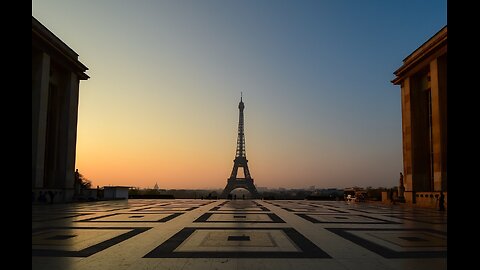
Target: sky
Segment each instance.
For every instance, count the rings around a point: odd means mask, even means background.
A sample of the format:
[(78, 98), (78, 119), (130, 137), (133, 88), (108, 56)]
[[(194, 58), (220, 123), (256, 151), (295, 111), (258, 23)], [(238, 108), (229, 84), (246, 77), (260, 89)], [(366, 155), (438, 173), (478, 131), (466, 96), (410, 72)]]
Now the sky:
[(250, 172), (257, 187), (282, 188), (342, 188), (355, 186), (392, 187), (397, 185), (402, 169), (401, 103), (400, 87), (392, 84), (393, 72), (402, 65), (402, 60), (447, 24), (446, 1), (436, 0), (363, 0), (296, 1), (290, 0), (165, 0), (151, 1), (101, 0), (32, 0), (32, 15), (77, 53), (81, 62), (88, 67), (89, 79), (80, 83), (76, 159), (76, 167), (94, 186), (117, 185), (151, 188), (157, 183), (160, 188), (171, 189), (224, 188), (232, 169), (236, 146), (240, 95), (243, 91), (246, 151)]

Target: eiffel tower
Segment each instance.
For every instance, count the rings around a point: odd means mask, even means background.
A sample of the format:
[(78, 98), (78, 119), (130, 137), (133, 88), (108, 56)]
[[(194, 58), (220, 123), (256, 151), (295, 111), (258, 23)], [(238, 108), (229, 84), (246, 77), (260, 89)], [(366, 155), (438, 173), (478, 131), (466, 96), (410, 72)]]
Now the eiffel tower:
[[(238, 107), (239, 109), (239, 117), (238, 132), (236, 152), (234, 163), (231, 175), (227, 180), (227, 184), (219, 198), (227, 198), (231, 191), (237, 188), (243, 188), (247, 190), (251, 193), (252, 198), (261, 198), (256, 188), (253, 183), (253, 179), (250, 174), (248, 167), (248, 161), (246, 158), (245, 142), (244, 129), (244, 116), (243, 112), (245, 107), (241, 96), (241, 100)], [(238, 178), (237, 175), (239, 167), (243, 167), (245, 178)]]

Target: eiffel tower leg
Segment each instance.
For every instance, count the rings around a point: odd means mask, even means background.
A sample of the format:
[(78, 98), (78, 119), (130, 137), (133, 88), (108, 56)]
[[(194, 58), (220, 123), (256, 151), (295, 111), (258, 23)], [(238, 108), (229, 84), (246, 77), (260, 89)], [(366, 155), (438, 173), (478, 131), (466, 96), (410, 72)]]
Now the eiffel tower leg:
[(251, 178), (250, 173), (248, 167), (248, 166), (246, 163), (244, 167), (243, 166), (245, 178), (249, 179)]
[(238, 164), (235, 163), (233, 167), (232, 172), (230, 178), (233, 179), (231, 178), (236, 178), (238, 171)]
[(247, 187), (247, 190), (251, 193), (252, 199), (260, 199), (261, 197), (260, 195), (253, 184)]
[(227, 184), (220, 196), (221, 199), (227, 199), (229, 194), (236, 188), (236, 186), (233, 182), (229, 180), (227, 183)]

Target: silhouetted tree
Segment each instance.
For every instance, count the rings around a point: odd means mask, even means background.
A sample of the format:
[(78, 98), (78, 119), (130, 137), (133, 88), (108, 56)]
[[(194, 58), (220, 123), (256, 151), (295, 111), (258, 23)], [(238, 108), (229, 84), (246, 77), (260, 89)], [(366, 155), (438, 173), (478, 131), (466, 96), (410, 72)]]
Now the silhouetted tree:
[(90, 189), (91, 187), (91, 180), (88, 180), (85, 176), (80, 173), (78, 173), (78, 179), (75, 180), (80, 182), (79, 183), (81, 189)]

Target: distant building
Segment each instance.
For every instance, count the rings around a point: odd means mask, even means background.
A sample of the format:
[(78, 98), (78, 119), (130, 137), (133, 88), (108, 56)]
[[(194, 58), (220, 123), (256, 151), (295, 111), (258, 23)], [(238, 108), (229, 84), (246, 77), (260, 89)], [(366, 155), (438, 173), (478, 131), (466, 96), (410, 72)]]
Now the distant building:
[(128, 199), (128, 194), (130, 187), (120, 186), (105, 186), (104, 189), (104, 199)]
[(353, 198), (357, 192), (364, 192), (365, 190), (365, 189), (358, 187), (348, 187), (350, 188), (345, 188), (342, 190), (339, 191), (343, 192), (345, 198), (346, 197), (349, 195), (351, 195)]
[(447, 180), (447, 25), (403, 60), (403, 65), (393, 73), (397, 76), (391, 83), (401, 86), (403, 156), (403, 170), (405, 191), (404, 195), (407, 203), (435, 207), (440, 190), (444, 192), (446, 203)]
[(37, 199), (40, 192), (51, 191), (56, 192), (55, 200), (62, 201), (71, 201), (74, 194), (74, 178), (75, 166), (79, 85), (80, 80), (86, 80), (90, 77), (84, 73), (88, 68), (78, 61), (78, 55), (61, 40), (57, 37), (32, 16), (32, 194)]

